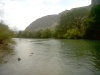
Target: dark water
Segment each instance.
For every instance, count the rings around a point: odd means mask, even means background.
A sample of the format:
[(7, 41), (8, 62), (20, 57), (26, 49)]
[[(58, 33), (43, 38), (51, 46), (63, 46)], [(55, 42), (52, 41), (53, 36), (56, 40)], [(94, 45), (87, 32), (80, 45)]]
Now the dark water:
[[(17, 42), (14, 48), (14, 51), (8, 55), (3, 58), (8, 63), (1, 63), (0, 66), (0, 75), (100, 75), (100, 41), (98, 40), (64, 40), (46, 39), (13, 39)], [(17, 59), (20, 58), (20, 60)]]

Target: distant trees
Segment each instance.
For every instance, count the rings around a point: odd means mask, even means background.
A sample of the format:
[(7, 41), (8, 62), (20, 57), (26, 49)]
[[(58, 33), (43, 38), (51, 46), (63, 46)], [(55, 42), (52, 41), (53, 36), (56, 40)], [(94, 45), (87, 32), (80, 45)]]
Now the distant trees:
[(41, 29), (37, 31), (32, 32), (24, 31), (19, 31), (16, 35), (16, 37), (21, 38), (51, 38), (51, 34), (52, 36), (51, 31), (51, 30), (47, 28), (43, 29)]
[(51, 30), (47, 28), (45, 30), (44, 28), (41, 32), (41, 38), (51, 38)]
[(24, 31), (22, 32), (20, 31), (17, 35), (18, 37), (33, 38), (54, 38), (69, 39), (81, 39), (81, 38), (85, 39), (83, 38), (88, 39), (100, 39), (100, 5), (97, 5), (93, 7), (90, 11), (87, 9), (83, 7), (77, 8), (75, 8), (69, 11), (65, 14), (63, 14), (60, 16), (60, 20), (56, 26), (56, 27), (52, 29), (48, 28), (41, 29), (37, 31), (31, 32)]

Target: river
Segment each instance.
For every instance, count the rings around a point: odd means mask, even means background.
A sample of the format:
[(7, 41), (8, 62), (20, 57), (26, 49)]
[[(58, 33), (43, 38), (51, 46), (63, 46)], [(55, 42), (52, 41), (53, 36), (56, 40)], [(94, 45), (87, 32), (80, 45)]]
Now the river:
[(3, 58), (3, 59), (8, 62), (5, 63), (0, 63), (0, 75), (100, 75), (100, 40), (71, 40), (49, 39), (16, 39), (18, 38), (14, 39), (16, 41), (16, 45), (14, 46), (13, 51)]

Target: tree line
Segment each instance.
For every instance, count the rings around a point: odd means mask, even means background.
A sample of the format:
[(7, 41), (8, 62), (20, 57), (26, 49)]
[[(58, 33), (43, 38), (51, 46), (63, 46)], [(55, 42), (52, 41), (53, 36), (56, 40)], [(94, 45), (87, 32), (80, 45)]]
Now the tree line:
[(19, 31), (16, 35), (16, 37), (21, 38), (51, 38), (66, 39), (100, 39), (100, 5), (97, 5), (91, 8), (93, 9), (90, 10), (86, 9), (85, 7), (75, 8), (69, 11), (65, 14), (63, 14), (60, 16), (60, 20), (54, 29), (48, 28), (41, 29), (37, 31), (32, 32), (24, 31)]

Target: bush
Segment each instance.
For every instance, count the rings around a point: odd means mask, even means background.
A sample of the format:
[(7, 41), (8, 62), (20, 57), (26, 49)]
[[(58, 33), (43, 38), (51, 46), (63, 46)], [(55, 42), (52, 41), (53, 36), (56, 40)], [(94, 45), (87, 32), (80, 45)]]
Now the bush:
[(82, 35), (78, 28), (75, 28), (67, 30), (67, 32), (64, 36), (64, 38), (73, 39), (78, 39), (82, 37)]
[(11, 40), (13, 36), (14, 36), (13, 31), (10, 30), (8, 26), (2, 23), (0, 23), (0, 44), (3, 45), (7, 45), (7, 44), (12, 42), (12, 40)]

